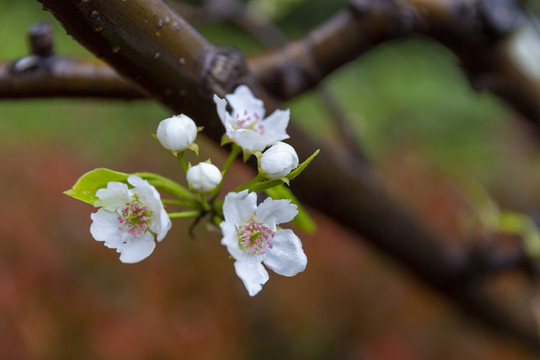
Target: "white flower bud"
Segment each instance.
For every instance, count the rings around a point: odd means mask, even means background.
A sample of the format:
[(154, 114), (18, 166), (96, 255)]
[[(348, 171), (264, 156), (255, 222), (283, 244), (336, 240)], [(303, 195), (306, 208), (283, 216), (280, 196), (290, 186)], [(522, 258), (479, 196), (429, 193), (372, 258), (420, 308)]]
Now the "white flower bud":
[(195, 190), (200, 193), (207, 193), (215, 189), (217, 185), (221, 182), (222, 176), (220, 171), (214, 164), (203, 162), (188, 169), (186, 176), (189, 186)]
[(162, 120), (159, 125), (157, 131), (157, 137), (162, 146), (171, 151), (182, 151), (189, 147), (195, 140), (197, 133), (197, 128), (195, 123), (192, 119), (185, 115), (181, 114), (181, 115)]
[(299, 161), (297, 154), (293, 147), (283, 142), (277, 142), (264, 152), (259, 161), (260, 168), (269, 179), (279, 179), (285, 177), (293, 170), (298, 167)]

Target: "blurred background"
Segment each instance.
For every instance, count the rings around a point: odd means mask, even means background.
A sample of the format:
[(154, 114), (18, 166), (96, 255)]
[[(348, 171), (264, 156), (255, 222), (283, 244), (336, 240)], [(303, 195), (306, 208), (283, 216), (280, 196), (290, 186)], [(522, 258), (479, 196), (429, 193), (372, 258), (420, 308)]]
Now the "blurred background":
[[(494, 335), (411, 277), (407, 271), (318, 213), (311, 212), (319, 227), (313, 235), (298, 232), (309, 260), (307, 270), (292, 279), (273, 274), (261, 293), (251, 299), (236, 276), (226, 249), (219, 244), (220, 235), (199, 226), (194, 240), (187, 236), (188, 221), (175, 221), (172, 230), (149, 258), (135, 265), (121, 264), (116, 253), (93, 240), (89, 232), (91, 207), (63, 195), (84, 172), (100, 166), (124, 172), (153, 171), (185, 182), (175, 159), (150, 135), (170, 112), (152, 101), (108, 101), (47, 99), (0, 101), (0, 261), (0, 359), (371, 359), (394, 360), (425, 359), (533, 359), (532, 355), (512, 341)], [(480, 240), (482, 204), (474, 194), (486, 194), (501, 208), (530, 214), (538, 210), (540, 176), (539, 151), (528, 126), (493, 96), (472, 91), (450, 51), (423, 37), (386, 43), (333, 74), (326, 83), (350, 121), (350, 127), (381, 174), (387, 188), (430, 227), (456, 245), (473, 247)], [(68, 36), (36, 1), (0, 1), (0, 59), (12, 60), (28, 54), (24, 32), (35, 22), (48, 18), (55, 26), (55, 53), (62, 56), (94, 58)], [(251, 4), (275, 21), (290, 38), (298, 37), (346, 5), (346, 1), (300, 0), (261, 0)], [(312, 92), (282, 106), (291, 108), (294, 122), (323, 141), (339, 141), (339, 135), (318, 95)], [(248, 33), (228, 23), (198, 25), (199, 30), (213, 42), (233, 45), (249, 54), (263, 49)], [(511, 274), (500, 277), (495, 290), (508, 302), (523, 310), (535, 293), (521, 276)], [(223, 163), (226, 153), (203, 138), (201, 160), (211, 156), (214, 163)], [(228, 182), (231, 188), (251, 175), (242, 165), (236, 165)]]

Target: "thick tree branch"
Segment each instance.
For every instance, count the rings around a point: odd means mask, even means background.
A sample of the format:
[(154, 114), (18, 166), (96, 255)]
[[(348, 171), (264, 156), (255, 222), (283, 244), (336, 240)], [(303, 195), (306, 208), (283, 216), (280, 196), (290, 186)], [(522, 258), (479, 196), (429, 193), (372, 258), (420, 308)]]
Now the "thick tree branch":
[(41, 57), (31, 55), (13, 62), (0, 62), (0, 99), (13, 99), (37, 97), (41, 98), (50, 97), (90, 97), (128, 99), (148, 98), (144, 92), (135, 85), (122, 79), (110, 66), (94, 61), (89, 61), (61, 58), (53, 56)]
[[(40, 0), (76, 39), (124, 75), (136, 82), (173, 111), (187, 114), (205, 126), (206, 134), (218, 142), (223, 130), (217, 118), (211, 98), (212, 92), (221, 95), (232, 90), (240, 83), (247, 83), (271, 110), (277, 106), (274, 98), (268, 95), (246, 68), (242, 56), (236, 52), (212, 46), (160, 1), (150, 0), (111, 1), (107, 0)], [(540, 349), (533, 322), (525, 323), (494, 304), (475, 283), (461, 281), (468, 265), (468, 258), (463, 252), (445, 245), (443, 241), (428, 231), (386, 195), (362, 162), (354, 157), (346, 156), (330, 148), (323, 148), (320, 154), (301, 177), (297, 178), (292, 184), (300, 199), (307, 204), (322, 211), (340, 223), (366, 238), (369, 242), (392, 256), (421, 279), (447, 296), (467, 311), (499, 331), (512, 335), (535, 349)], [(354, 49), (367, 47), (365, 41), (361, 47), (352, 43), (355, 36), (340, 36), (336, 31), (334, 44), (327, 53), (321, 48), (316, 50), (326, 57), (328, 71), (358, 54), (340, 54), (333, 60), (331, 54), (342, 41)], [(293, 143), (301, 158), (305, 158), (320, 146), (292, 127), (289, 132)], [(379, 18), (372, 29), (365, 28), (367, 36), (378, 33), (386, 19)], [(343, 23), (351, 25), (347, 17), (358, 17), (356, 10), (343, 13)], [(307, 62), (307, 70), (315, 67), (301, 56), (295, 59)], [(298, 42), (295, 49), (300, 53), (304, 50)], [(384, 1), (382, 7), (389, 3)]]
[(355, 0), (349, 9), (342, 11), (304, 37), (276, 51), (250, 59), (250, 66), (255, 75), (272, 94), (283, 99), (290, 99), (312, 88), (335, 69), (356, 58), (381, 42), (415, 34), (426, 35), (445, 45), (457, 55), (474, 88), (492, 92), (504, 100), (538, 128), (540, 124), (540, 90), (536, 83), (521, 72), (509, 57), (504, 43), (505, 37), (519, 25), (525, 14), (514, 1), (476, 0), (444, 0), (436, 1), (414, 0), (387, 0), (381, 1)]

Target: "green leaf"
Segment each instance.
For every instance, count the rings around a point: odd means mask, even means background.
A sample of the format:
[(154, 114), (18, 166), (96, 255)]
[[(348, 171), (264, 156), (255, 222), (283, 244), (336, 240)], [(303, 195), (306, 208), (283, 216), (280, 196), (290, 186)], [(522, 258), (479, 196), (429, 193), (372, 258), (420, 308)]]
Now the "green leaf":
[(187, 189), (176, 182), (163, 176), (154, 173), (146, 172), (138, 172), (134, 174), (148, 181), (152, 185), (158, 189), (169, 194), (189, 201), (193, 205), (197, 205), (197, 200), (194, 194)]
[(95, 201), (99, 200), (95, 194), (98, 189), (102, 188), (106, 188), (107, 184), (112, 181), (122, 182), (126, 182), (130, 174), (119, 172), (104, 168), (97, 168), (82, 175), (71, 189), (64, 192), (65, 194), (89, 204), (93, 205)]
[(309, 164), (318, 154), (321, 151), (318, 149), (306, 160), (298, 167), (288, 175), (287, 176), (288, 179), (291, 180), (298, 176)]
[[(292, 193), (291, 190), (282, 184), (282, 185), (272, 187), (265, 190), (268, 195), (274, 199), (290, 199), (292, 203), (296, 205), (299, 212), (292, 222), (296, 226), (300, 229), (305, 232), (312, 233), (316, 230), (316, 224)], [(280, 182), (282, 180), (274, 180)]]

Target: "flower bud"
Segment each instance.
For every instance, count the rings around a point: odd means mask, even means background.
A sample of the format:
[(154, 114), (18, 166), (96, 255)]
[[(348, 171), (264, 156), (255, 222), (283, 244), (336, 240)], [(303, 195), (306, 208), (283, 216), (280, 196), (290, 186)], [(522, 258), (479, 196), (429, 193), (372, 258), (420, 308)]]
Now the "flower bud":
[(283, 142), (277, 142), (263, 153), (259, 161), (260, 168), (269, 179), (279, 179), (285, 177), (293, 170), (298, 167), (299, 161), (297, 154), (293, 147)]
[(196, 125), (192, 119), (185, 115), (181, 114), (181, 115), (162, 120), (159, 125), (157, 131), (157, 137), (162, 146), (171, 151), (176, 151), (174, 152), (182, 151), (189, 147), (195, 140), (197, 133), (197, 129)]
[(207, 193), (215, 189), (217, 185), (221, 182), (222, 176), (220, 171), (214, 164), (203, 162), (188, 169), (186, 176), (189, 186), (195, 190), (200, 193)]

